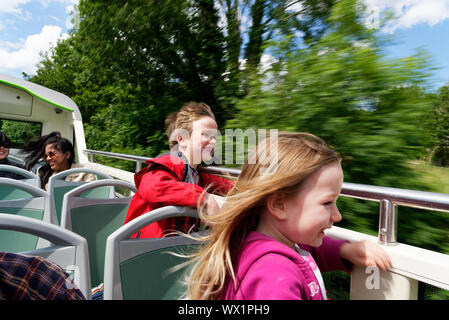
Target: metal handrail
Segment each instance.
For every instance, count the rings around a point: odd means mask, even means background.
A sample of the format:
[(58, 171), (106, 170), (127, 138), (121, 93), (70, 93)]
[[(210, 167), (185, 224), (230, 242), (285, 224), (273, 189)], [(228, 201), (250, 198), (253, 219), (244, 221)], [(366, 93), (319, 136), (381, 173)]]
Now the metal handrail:
[(84, 153), (88, 154), (90, 162), (94, 162), (93, 154), (94, 156), (94, 154), (108, 157), (121, 159), (125, 160), (134, 161), (136, 162), (136, 172), (138, 172), (142, 167), (142, 163), (143, 163), (149, 159), (151, 158), (149, 157), (137, 156), (126, 154), (124, 154), (102, 151), (85, 149)]
[[(397, 233), (397, 205), (437, 211), (449, 212), (449, 194), (436, 193), (396, 188), (375, 186), (344, 182), (341, 191), (342, 196), (380, 202), (380, 208), (378, 237), (380, 244), (391, 245), (396, 245)], [(202, 166), (199, 171), (216, 174), (234, 177), (238, 177), (242, 173), (240, 169), (209, 166)], [(93, 154), (97, 154), (105, 156), (140, 162), (141, 163), (151, 158), (138, 156), (91, 150), (84, 150), (91, 155), (91, 161), (93, 162)]]

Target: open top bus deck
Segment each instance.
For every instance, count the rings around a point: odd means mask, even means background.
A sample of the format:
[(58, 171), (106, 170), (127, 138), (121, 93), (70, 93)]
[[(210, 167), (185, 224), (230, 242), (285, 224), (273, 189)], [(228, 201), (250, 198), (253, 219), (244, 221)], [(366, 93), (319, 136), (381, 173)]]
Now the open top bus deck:
[[(357, 184), (345, 182), (340, 196), (379, 202), (379, 224), (377, 237), (335, 226), (326, 232), (331, 237), (353, 241), (368, 240), (379, 243), (392, 259), (392, 268), (385, 272), (368, 268), (356, 268), (351, 272), (350, 299), (417, 299), (419, 282), (449, 291), (449, 255), (404, 244), (397, 242), (397, 207), (402, 206), (449, 212), (449, 194), (444, 194)], [(134, 185), (134, 172), (127, 171), (107, 166), (94, 162), (94, 157), (101, 156), (123, 159), (136, 162), (136, 172), (142, 167), (142, 163), (149, 158), (145, 157), (107, 152), (87, 149), (81, 113), (76, 104), (68, 97), (60, 93), (28, 81), (0, 74), (0, 120), (2, 124), (2, 131), (13, 130), (18, 126), (24, 127), (29, 134), (20, 136), (10, 136), (12, 141), (11, 152), (12, 157), (20, 157), (19, 146), (35, 135), (44, 135), (57, 130), (74, 144), (77, 162), (84, 167), (100, 171), (118, 180)], [(201, 169), (210, 173), (238, 177), (241, 170), (209, 166)], [(222, 204), (225, 199), (217, 197), (218, 202)]]

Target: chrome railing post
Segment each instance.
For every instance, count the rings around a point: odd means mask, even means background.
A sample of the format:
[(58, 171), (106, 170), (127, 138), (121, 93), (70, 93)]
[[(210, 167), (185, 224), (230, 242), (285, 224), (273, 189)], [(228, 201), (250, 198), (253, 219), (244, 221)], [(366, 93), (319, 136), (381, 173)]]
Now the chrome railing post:
[(140, 161), (136, 161), (136, 171), (134, 172), (137, 172), (141, 170), (142, 168), (142, 162)]
[(379, 224), (378, 239), (379, 243), (385, 245), (389, 246), (393, 246), (397, 244), (397, 205), (390, 201), (391, 200), (381, 199), (380, 204)]

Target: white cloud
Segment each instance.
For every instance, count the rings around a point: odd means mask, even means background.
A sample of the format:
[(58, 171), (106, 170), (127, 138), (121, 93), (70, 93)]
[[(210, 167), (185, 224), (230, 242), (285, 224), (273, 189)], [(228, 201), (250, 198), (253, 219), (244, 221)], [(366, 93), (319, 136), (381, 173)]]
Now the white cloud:
[(51, 3), (57, 3), (73, 5), (74, 4), (78, 4), (79, 0), (38, 0), (44, 8), (48, 7)]
[(52, 3), (58, 3), (70, 5), (78, 4), (80, 0), (1, 0), (0, 3), (0, 14), (4, 13), (11, 14), (19, 15), (22, 14), (22, 7), (27, 4), (31, 2), (39, 2), (45, 8), (46, 8)]
[(77, 2), (66, 6), (65, 11), (67, 15), (67, 17), (65, 21), (65, 25), (67, 29), (72, 29), (73, 27), (78, 28), (79, 26), (79, 14), (77, 4), (78, 0), (73, 0)]
[(404, 29), (412, 27), (418, 24), (428, 24), (429, 26), (433, 26), (449, 18), (449, 0), (397, 0), (393, 1), (389, 0), (364, 0), (368, 10), (373, 12), (374, 14), (381, 13), (386, 10), (391, 10), (395, 17), (382, 31), (392, 33), (397, 29), (403, 28)]
[(17, 14), (21, 14), (22, 12), (22, 8), (19, 8), (22, 6), (32, 1), (33, 0), (10, 0), (6, 1), (4, 0), (0, 2), (0, 14), (2, 13)]
[(7, 72), (19, 69), (20, 70), (29, 74), (34, 74), (36, 71), (36, 64), (41, 60), (40, 52), (46, 52), (57, 43), (57, 40), (61, 38), (65, 39), (68, 34), (61, 34), (62, 28), (58, 26), (45, 25), (39, 34), (30, 35), (25, 39), (16, 44), (10, 43), (0, 43), (0, 72)]

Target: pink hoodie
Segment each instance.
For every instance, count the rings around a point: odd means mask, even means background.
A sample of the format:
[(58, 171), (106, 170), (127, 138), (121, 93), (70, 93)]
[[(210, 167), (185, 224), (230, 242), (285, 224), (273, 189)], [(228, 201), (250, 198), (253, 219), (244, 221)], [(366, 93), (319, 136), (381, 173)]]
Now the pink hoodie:
[[(323, 297), (320, 290), (316, 290), (319, 285), (316, 277), (308, 262), (298, 253), (293, 249), (263, 234), (252, 231), (245, 240), (234, 268), (236, 279), (236, 287), (231, 278), (224, 291), (226, 300), (322, 300)], [(337, 241), (325, 236), (321, 247), (313, 247), (305, 245), (300, 245), (301, 248), (311, 253), (321, 272), (340, 270), (349, 271), (339, 256), (339, 248), (346, 241)]]

